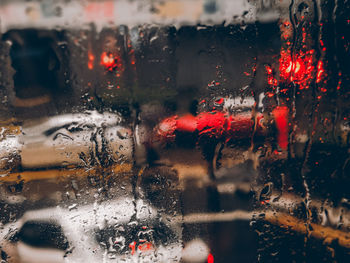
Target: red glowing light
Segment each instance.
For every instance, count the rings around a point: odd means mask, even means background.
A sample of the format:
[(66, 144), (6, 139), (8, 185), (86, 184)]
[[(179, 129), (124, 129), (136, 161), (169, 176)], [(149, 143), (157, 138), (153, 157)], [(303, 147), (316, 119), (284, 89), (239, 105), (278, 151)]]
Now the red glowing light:
[(176, 126), (179, 131), (186, 132), (194, 132), (197, 128), (197, 124), (198, 124), (196, 120), (195, 116), (189, 114), (177, 119), (176, 122)]
[(134, 240), (133, 242), (129, 244), (129, 248), (131, 249), (131, 255), (134, 255), (136, 248), (136, 243)]
[(219, 105), (223, 104), (224, 102), (224, 98), (221, 98), (215, 101), (215, 103)]
[(267, 76), (269, 86), (270, 85), (274, 85), (275, 87), (278, 83), (279, 82), (275, 79), (272, 68), (269, 66), (265, 66), (265, 68), (267, 72), (268, 78)]
[(88, 54), (88, 67), (91, 71), (93, 69), (94, 63), (94, 59), (95, 59), (94, 55), (90, 52)]
[[(337, 90), (340, 90), (342, 82), (343, 81), (339, 80), (337, 86)], [(339, 73), (339, 76), (341, 76), (341, 73)]]
[[(264, 200), (260, 201), (261, 205), (263, 205), (268, 204), (270, 200)], [(275, 153), (276, 154), (279, 154), (277, 153), (276, 152), (275, 150)]]
[(317, 74), (316, 83), (319, 83), (321, 80), (322, 74), (324, 73), (323, 62), (321, 60), (318, 62), (317, 69)]
[(293, 60), (289, 50), (282, 49), (280, 55), (280, 80), (283, 84), (283, 82), (289, 82), (293, 81), (294, 83), (299, 84), (299, 89), (307, 89), (310, 85), (315, 69), (315, 67), (313, 63), (314, 59), (314, 50), (310, 50), (305, 52), (300, 51), (295, 54)]
[(266, 69), (268, 74), (272, 74), (272, 72), (273, 72), (271, 67), (270, 66), (266, 66)]
[[(175, 139), (177, 132), (193, 133), (197, 133), (199, 137), (210, 137), (220, 139), (227, 141), (231, 139), (248, 138), (253, 135), (254, 127), (254, 121), (250, 113), (244, 113), (232, 115), (229, 115), (223, 112), (214, 111), (212, 112), (203, 112), (196, 116), (188, 114), (181, 117), (176, 115), (163, 120), (156, 129), (157, 137), (166, 141), (171, 141)], [(276, 107), (273, 114), (278, 132), (278, 136), (277, 141), (282, 149), (286, 149), (288, 144), (288, 134), (289, 130), (288, 123), (288, 111), (287, 107)], [(256, 117), (256, 134), (262, 135), (264, 131), (263, 121), (264, 117), (261, 113), (258, 113)]]
[(278, 130), (278, 138), (277, 138), (279, 146), (283, 149), (286, 150), (288, 146), (288, 135), (289, 131), (288, 122), (288, 108), (283, 106), (278, 106), (272, 112), (276, 122), (276, 126)]
[(200, 135), (205, 135), (211, 137), (215, 137), (217, 138), (223, 135), (225, 127), (227, 127), (226, 121), (227, 121), (223, 112), (215, 111), (213, 112), (204, 112), (199, 114), (196, 119), (197, 123), (197, 131), (198, 129)]
[(144, 252), (148, 251), (153, 250), (153, 246), (152, 243), (148, 242), (147, 242), (143, 244), (140, 244), (138, 247), (138, 249), (139, 251)]
[[(281, 37), (284, 42), (280, 52), (279, 67), (280, 76), (279, 77), (277, 85), (271, 80), (270, 76), (267, 77), (268, 84), (277, 86), (280, 84), (289, 84), (292, 82), (299, 85), (298, 86), (300, 90), (309, 89), (313, 81), (317, 83), (321, 82), (327, 75), (322, 61), (317, 61), (317, 58), (315, 50), (310, 48), (310, 41), (312, 37), (308, 32), (308, 27), (301, 27), (302, 33), (301, 46), (292, 52), (291, 42), (290, 44), (291, 38), (286, 39), (285, 35), (288, 35), (288, 31), (285, 27), (281, 27), (282, 32)], [(324, 40), (320, 39), (319, 44), (322, 53), (326, 51)], [(282, 25), (286, 25), (284, 21)], [(324, 92), (324, 88), (322, 92)]]
[(118, 61), (116, 57), (110, 52), (103, 52), (101, 56), (101, 63), (108, 71), (112, 71), (118, 67)]
[(267, 92), (266, 95), (270, 98), (274, 96), (275, 94), (271, 92)]
[(214, 258), (212, 254), (210, 253), (209, 253), (207, 258), (207, 262), (210, 263), (214, 263)]

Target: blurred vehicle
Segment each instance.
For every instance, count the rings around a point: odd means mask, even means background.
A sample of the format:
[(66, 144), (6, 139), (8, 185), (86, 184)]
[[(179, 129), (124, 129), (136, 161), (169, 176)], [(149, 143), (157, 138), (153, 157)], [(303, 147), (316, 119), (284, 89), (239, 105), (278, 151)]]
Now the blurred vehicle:
[(72, 165), (87, 165), (96, 164), (105, 165), (112, 162), (123, 162), (131, 160), (133, 143), (131, 130), (120, 125), (121, 121), (121, 117), (117, 114), (107, 113), (100, 114), (95, 111), (90, 111), (80, 114), (68, 114), (55, 116), (48, 119), (28, 123), (23, 125), (21, 134), (17, 136), (9, 136), (0, 142), (1, 166), (2, 170), (9, 168), (15, 168), (18, 164), (24, 169), (40, 168), (47, 167), (58, 167)]
[(1, 231), (1, 241), (2, 257), (9, 262), (24, 262), (28, 263), (51, 262), (179, 262), (181, 258), (182, 245), (181, 240), (181, 228), (173, 222), (171, 218), (165, 214), (159, 214), (155, 208), (145, 201), (140, 199), (136, 200), (127, 196), (115, 200), (81, 206), (75, 204), (65, 207), (56, 207), (26, 212), (22, 218), (15, 222), (6, 224)]

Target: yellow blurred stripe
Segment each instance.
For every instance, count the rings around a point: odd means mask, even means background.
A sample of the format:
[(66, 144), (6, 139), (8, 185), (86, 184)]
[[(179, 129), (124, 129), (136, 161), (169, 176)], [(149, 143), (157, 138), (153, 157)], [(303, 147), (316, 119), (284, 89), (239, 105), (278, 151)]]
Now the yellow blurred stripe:
[[(29, 171), (10, 173), (7, 175), (0, 177), (0, 183), (11, 182), (18, 182), (22, 181), (26, 182), (38, 180), (56, 179), (68, 177), (73, 176), (81, 177), (85, 177), (91, 175), (100, 175), (99, 172), (101, 172), (103, 168), (94, 168), (90, 169), (82, 168), (78, 168), (74, 169), (57, 169), (34, 171)], [(131, 172), (132, 170), (132, 163), (125, 163), (123, 164), (117, 164), (112, 166), (111, 169), (115, 174)]]
[(333, 242), (337, 242), (340, 246), (350, 248), (350, 233), (345, 232), (337, 229), (333, 229), (333, 228), (312, 223), (309, 224), (312, 230), (309, 230), (308, 224), (303, 220), (297, 218), (286, 213), (282, 213), (269, 211), (270, 212), (265, 212), (265, 220), (275, 225), (279, 225), (282, 228), (294, 231), (301, 233), (306, 234), (317, 239), (323, 240), (323, 243), (329, 245), (333, 243)]

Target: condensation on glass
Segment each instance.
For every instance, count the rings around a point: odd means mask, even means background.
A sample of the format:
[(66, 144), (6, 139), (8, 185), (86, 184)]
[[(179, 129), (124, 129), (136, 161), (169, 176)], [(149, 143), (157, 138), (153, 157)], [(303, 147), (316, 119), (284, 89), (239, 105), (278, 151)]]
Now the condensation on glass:
[(0, 5), (0, 253), (2, 262), (250, 262), (350, 262), (350, 158), (349, 154), (350, 2), (338, 0), (189, 0), (19, 1), (1, 0)]

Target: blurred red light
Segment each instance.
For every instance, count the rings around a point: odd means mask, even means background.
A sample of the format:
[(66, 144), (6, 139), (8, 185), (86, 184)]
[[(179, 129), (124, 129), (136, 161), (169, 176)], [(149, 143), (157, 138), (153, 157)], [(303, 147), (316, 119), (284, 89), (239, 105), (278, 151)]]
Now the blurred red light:
[(300, 69), (300, 67), (301, 67), (299, 62), (297, 60), (296, 64), (295, 73), (298, 73)]
[(134, 255), (136, 248), (136, 243), (134, 240), (133, 242), (129, 244), (129, 248), (131, 249), (131, 255)]
[(278, 106), (273, 110), (273, 114), (276, 122), (276, 126), (278, 130), (278, 143), (281, 148), (285, 150), (287, 149), (288, 145), (288, 136), (289, 132), (288, 121), (288, 108), (284, 106)]
[(138, 246), (138, 250), (142, 252), (153, 250), (153, 246), (152, 243), (148, 242), (147, 243), (141, 244)]
[[(182, 116), (175, 115), (165, 119), (156, 127), (157, 138), (167, 141), (175, 140), (177, 132), (193, 133), (197, 133), (200, 137), (204, 136), (209, 137), (226, 140), (241, 138), (246, 138), (252, 135), (254, 128), (254, 121), (251, 114), (244, 113), (232, 115), (230, 115), (224, 112), (217, 111), (203, 112), (195, 116), (189, 114)], [(282, 149), (287, 149), (289, 129), (288, 124), (288, 108), (280, 106), (273, 109), (273, 115), (276, 122), (276, 127), (278, 131), (278, 136), (277, 140), (279, 145)], [(259, 113), (256, 117), (256, 128), (257, 134), (263, 133), (264, 128), (262, 123), (263, 115)]]
[(321, 60), (318, 62), (317, 69), (317, 76), (316, 81), (318, 84), (321, 80), (322, 74), (324, 73), (323, 62)]
[(207, 262), (210, 263), (214, 263), (214, 258), (212, 254), (210, 253), (209, 253), (207, 258)]
[(116, 57), (110, 52), (103, 52), (101, 56), (101, 63), (108, 71), (112, 71), (117, 68), (118, 64), (116, 63), (118, 62)]
[(90, 52), (88, 54), (88, 67), (91, 71), (93, 69), (94, 63), (94, 59), (95, 59), (94, 55)]

